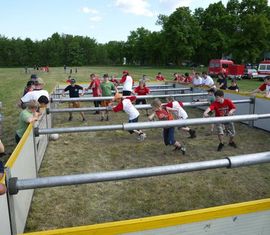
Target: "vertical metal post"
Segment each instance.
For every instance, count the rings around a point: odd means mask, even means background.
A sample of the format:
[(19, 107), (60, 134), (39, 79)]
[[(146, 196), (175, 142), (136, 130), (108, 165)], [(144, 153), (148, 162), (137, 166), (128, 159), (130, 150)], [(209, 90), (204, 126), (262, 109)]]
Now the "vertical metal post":
[[(256, 98), (255, 96), (251, 96), (250, 99), (251, 101), (249, 107), (249, 114), (255, 114), (255, 106)], [(250, 120), (248, 123), (248, 124), (250, 127), (254, 127), (254, 120)]]
[(35, 165), (36, 171), (36, 175), (38, 175), (38, 158), (37, 160), (38, 156), (38, 151), (37, 142), (37, 138), (40, 138), (35, 136), (35, 132), (34, 132), (36, 128), (36, 124), (34, 124), (32, 129), (33, 135), (33, 139), (34, 153)]
[[(16, 220), (15, 215), (14, 198), (13, 198), (14, 196), (9, 194), (8, 189), (7, 191), (8, 207), (9, 213), (10, 225), (11, 233), (12, 235), (16, 235), (17, 233)], [(8, 186), (9, 179), (12, 177), (11, 174), (10, 169), (8, 168), (5, 169), (6, 177), (6, 185)]]

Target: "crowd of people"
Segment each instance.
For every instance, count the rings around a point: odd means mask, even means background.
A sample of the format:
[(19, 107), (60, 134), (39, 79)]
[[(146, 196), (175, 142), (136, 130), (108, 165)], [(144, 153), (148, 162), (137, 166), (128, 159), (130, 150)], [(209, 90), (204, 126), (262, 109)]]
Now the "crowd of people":
[[(69, 84), (64, 89), (62, 93), (64, 97), (68, 91), (70, 99), (82, 96), (91, 88), (93, 97), (114, 97), (112, 100), (94, 101), (94, 107), (106, 107), (100, 113), (97, 109), (96, 114), (101, 114), (100, 121), (109, 121), (109, 111), (117, 112), (123, 111), (127, 114), (129, 123), (135, 123), (139, 121), (140, 113), (135, 105), (147, 103), (146, 99), (139, 97), (150, 94), (151, 90), (147, 85), (149, 78), (144, 74), (140, 80), (138, 86), (134, 86), (134, 80), (127, 70), (124, 70), (122, 76), (119, 80), (113, 75), (104, 74), (102, 80), (94, 73), (90, 74), (90, 83), (88, 87), (84, 88), (76, 83), (76, 79), (69, 76), (67, 81)], [(186, 73), (182, 75), (177, 73), (173, 74), (173, 81), (182, 84), (188, 84), (194, 87), (202, 87), (207, 88), (209, 107), (203, 112), (203, 117), (207, 118), (214, 114), (217, 117), (230, 116), (235, 114), (236, 107), (232, 100), (225, 98), (223, 91), (228, 89), (239, 92), (239, 88), (235, 80), (231, 80), (231, 86), (227, 85), (228, 78), (223, 74), (219, 74), (216, 82), (205, 72), (200, 73), (192, 72), (192, 74)], [(19, 106), (21, 110), (19, 117), (18, 127), (15, 133), (15, 142), (19, 143), (29, 124), (37, 121), (49, 102), (49, 93), (44, 88), (44, 83), (43, 79), (33, 74), (27, 82), (20, 99)], [(149, 121), (157, 120), (168, 121), (176, 119), (187, 119), (188, 115), (182, 102), (176, 100), (172, 97), (168, 97), (166, 103), (162, 103), (160, 99), (154, 99), (151, 104), (153, 113), (149, 114), (147, 109), (146, 115)], [(214, 127), (216, 127), (218, 139), (217, 151), (221, 151), (224, 147), (224, 135), (229, 136), (228, 147), (237, 148), (234, 138), (236, 133), (234, 124), (230, 122), (215, 125), (211, 124), (211, 133), (214, 133)], [(183, 155), (187, 152), (184, 143), (175, 139), (175, 127), (163, 127), (163, 140), (165, 145), (170, 145), (174, 146), (173, 151), (181, 151)], [(266, 97), (270, 98), (270, 76), (267, 76), (262, 84), (250, 94), (265, 92)], [(4, 174), (4, 167), (2, 161), (0, 160), (0, 195), (6, 193), (6, 187), (1, 181)], [(129, 130), (130, 134), (136, 133), (138, 140), (142, 141), (146, 138), (146, 134), (140, 129)], [(189, 138), (196, 138), (197, 134), (195, 130), (187, 126), (177, 128), (189, 133)], [(80, 102), (71, 101), (68, 108), (80, 108)], [(167, 81), (160, 71), (154, 79), (158, 81)], [(0, 139), (0, 157), (5, 151), (4, 146)], [(117, 86), (121, 84), (123, 88), (122, 94), (120, 94)], [(86, 121), (85, 113), (81, 112), (82, 121)], [(72, 121), (73, 117), (70, 111), (68, 121)]]

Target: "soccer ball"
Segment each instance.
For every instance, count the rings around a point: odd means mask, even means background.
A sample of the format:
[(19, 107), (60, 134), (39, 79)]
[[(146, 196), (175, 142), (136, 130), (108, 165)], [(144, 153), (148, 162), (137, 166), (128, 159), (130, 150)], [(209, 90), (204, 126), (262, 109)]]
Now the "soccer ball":
[(55, 141), (59, 139), (59, 134), (55, 133), (56, 134), (51, 134), (49, 137), (49, 139)]

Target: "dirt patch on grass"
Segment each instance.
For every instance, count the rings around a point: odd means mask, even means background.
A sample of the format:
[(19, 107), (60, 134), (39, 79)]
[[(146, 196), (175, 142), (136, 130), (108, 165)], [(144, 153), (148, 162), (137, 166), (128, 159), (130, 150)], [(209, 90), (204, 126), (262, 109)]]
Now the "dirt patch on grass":
[[(63, 187), (36, 190), (27, 223), (26, 231), (33, 231), (84, 225), (164, 214), (258, 199), (270, 197), (270, 164), (232, 169), (219, 169), (172, 175), (122, 181)], [(144, 142), (139, 142), (135, 136), (123, 131), (87, 133), (61, 134), (59, 140), (49, 144), (39, 175), (46, 176), (96, 172), (166, 165), (223, 158), (229, 156), (259, 152), (269, 151), (269, 133), (256, 129), (252, 129), (245, 125), (237, 123), (236, 128), (237, 134), (235, 140), (238, 146), (237, 150), (226, 145), (221, 153), (216, 151), (218, 143), (217, 135), (210, 135), (210, 125), (204, 126), (196, 126), (197, 139), (188, 139), (188, 134), (176, 130), (176, 139), (184, 142), (187, 148), (185, 157), (179, 152), (173, 152), (171, 147), (164, 145), (162, 139), (162, 129), (146, 130), (147, 138)], [(85, 125), (106, 125), (127, 122), (127, 116), (122, 113), (112, 113), (110, 122), (99, 122), (99, 115), (87, 114), (87, 122), (82, 124), (80, 114), (74, 114), (74, 122), (66, 122), (68, 114), (55, 114), (55, 127), (61, 127)], [(190, 117), (202, 117), (202, 111), (191, 108), (187, 110)], [(140, 121), (146, 121), (145, 112), (141, 111)]]

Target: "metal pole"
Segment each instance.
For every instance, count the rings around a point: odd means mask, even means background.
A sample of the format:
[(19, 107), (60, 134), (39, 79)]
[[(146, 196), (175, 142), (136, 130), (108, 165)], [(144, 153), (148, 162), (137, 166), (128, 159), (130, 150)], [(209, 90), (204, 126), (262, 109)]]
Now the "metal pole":
[[(255, 108), (256, 96), (254, 96), (250, 98), (251, 100), (249, 108), (249, 114), (254, 114), (255, 112)], [(249, 121), (249, 125), (250, 127), (254, 127), (254, 121)]]
[[(88, 97), (70, 98), (61, 98), (59, 99), (55, 98), (51, 98), (51, 102), (74, 102), (79, 101), (83, 102), (88, 101), (98, 101), (107, 100), (111, 100), (115, 97), (111, 96), (109, 97)], [(209, 94), (204, 92), (200, 93), (196, 93), (180, 94), (176, 94), (158, 95), (153, 95), (135, 96), (139, 99), (150, 99), (159, 98), (174, 97), (182, 97), (205, 96)]]
[(201, 125), (210, 124), (223, 123), (243, 121), (248, 121), (253, 120), (270, 118), (270, 114), (254, 114), (250, 115), (239, 115), (233, 116), (217, 117), (201, 118), (185, 119), (165, 121), (137, 122), (139, 123), (124, 123), (121, 125), (111, 125), (95, 126), (73, 127), (59, 128), (35, 129), (35, 136), (39, 136), (41, 134), (66, 133), (79, 132), (107, 131), (120, 130), (128, 130), (145, 129), (162, 128), (177, 127), (188, 126)]
[[(190, 88), (186, 87), (188, 88), (173, 88), (157, 89), (150, 89), (151, 94), (152, 93), (157, 92), (167, 92), (174, 91), (172, 92), (179, 91), (183, 92), (188, 90), (189, 92), (190, 90)], [(60, 95), (63, 93), (61, 92), (57, 92), (57, 91), (52, 94), (56, 95)], [(92, 94), (92, 91), (88, 91), (83, 94)], [(117, 90), (120, 92), (122, 92), (122, 88), (121, 90)], [(115, 91), (112, 91), (112, 93), (115, 93)]]
[[(154, 88), (158, 89), (159, 88), (172, 88), (175, 86), (171, 85), (157, 84), (153, 85), (147, 85), (148, 88)], [(58, 91), (62, 91), (61, 92), (65, 89), (63, 88), (59, 88), (59, 87), (54, 90)], [(123, 89), (123, 86), (117, 86), (118, 89)], [(136, 86), (133, 86), (134, 89)], [(188, 89), (190, 89), (189, 87)]]
[(136, 178), (140, 178), (164, 175), (181, 173), (204, 170), (210, 169), (238, 167), (270, 162), (270, 152), (265, 152), (261, 153), (251, 154), (229, 157), (222, 159), (180, 164), (164, 166), (160, 166), (143, 168), (123, 170), (104, 172), (72, 175), (60, 176), (55, 176), (39, 178), (27, 179), (23, 179), (13, 178), (9, 179), (8, 188), (10, 194), (17, 194), (19, 190), (23, 190), (41, 188), (62, 186), (101, 182), (123, 180)]
[[(69, 108), (57, 109), (53, 109), (47, 108), (46, 110), (47, 114), (51, 113), (55, 113), (74, 112), (83, 112), (100, 111), (104, 111), (108, 110), (107, 107), (84, 107), (82, 108)], [(203, 102), (183, 102), (184, 107), (191, 107), (204, 106), (209, 105), (209, 102), (205, 101), (201, 101)], [(136, 109), (150, 109), (153, 107), (149, 104), (144, 104), (146, 105), (135, 105)], [(251, 101), (251, 99), (244, 99), (242, 100), (234, 100), (233, 103), (235, 104), (250, 103)]]

